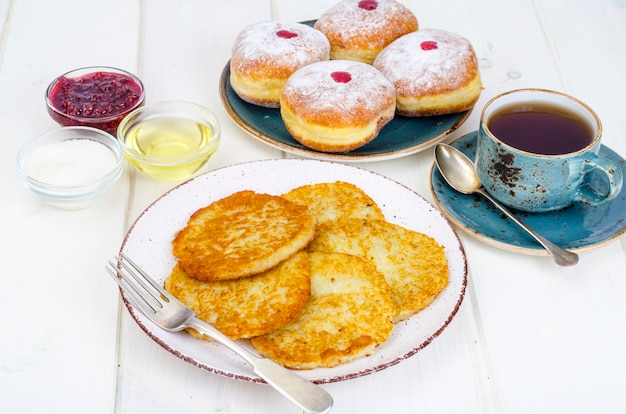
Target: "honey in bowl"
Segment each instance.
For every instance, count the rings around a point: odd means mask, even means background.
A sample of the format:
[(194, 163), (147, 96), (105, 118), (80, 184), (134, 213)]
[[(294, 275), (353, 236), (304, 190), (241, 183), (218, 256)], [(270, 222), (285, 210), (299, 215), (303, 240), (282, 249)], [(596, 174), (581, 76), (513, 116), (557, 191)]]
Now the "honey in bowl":
[(140, 170), (150, 176), (167, 180), (180, 180), (188, 178), (201, 170), (218, 147), (220, 138), (220, 129), (215, 115), (205, 108), (191, 103), (175, 101), (169, 101), (146, 106), (131, 113), (118, 127), (118, 138), (124, 147), (127, 159)]

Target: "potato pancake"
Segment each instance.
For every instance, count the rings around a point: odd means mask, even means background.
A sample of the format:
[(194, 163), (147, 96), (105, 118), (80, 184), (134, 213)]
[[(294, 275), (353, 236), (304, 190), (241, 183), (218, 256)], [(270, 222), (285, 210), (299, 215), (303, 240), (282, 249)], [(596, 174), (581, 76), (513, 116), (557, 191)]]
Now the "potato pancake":
[(378, 205), (362, 190), (353, 184), (345, 182), (338, 181), (331, 183), (324, 183), (305, 185), (294, 189), (284, 194), (283, 197), (297, 203), (308, 206), (309, 212), (315, 216), (318, 224), (342, 218), (348, 218), (377, 219), (384, 220), (385, 218)]
[(311, 281), (311, 297), (297, 317), (271, 333), (250, 339), (251, 344), (263, 355), (284, 366), (295, 369), (311, 369), (321, 367), (332, 367), (372, 354), (377, 346), (388, 338), (393, 328), (392, 319), (397, 312), (391, 297), (390, 289), (384, 278), (372, 264), (355, 256), (336, 253), (309, 253), (309, 261)]
[[(211, 324), (223, 333), (233, 339), (247, 338), (264, 334), (272, 331), (296, 317), (310, 296), (310, 280), (307, 253), (300, 251), (274, 268), (260, 274), (251, 277), (235, 280), (212, 282), (200, 281), (189, 277), (177, 264), (165, 282), (165, 289), (171, 293), (194, 311), (197, 317)], [(194, 336), (200, 336), (197, 332), (193, 331)]]
[(192, 278), (204, 281), (216, 281), (237, 279), (254, 275), (265, 271), (285, 260), (307, 245), (315, 235), (315, 217), (307, 211), (307, 207), (290, 201), (282, 197), (248, 191), (241, 191), (216, 201), (204, 208), (197, 210), (190, 218), (186, 226), (176, 234), (172, 242), (174, 256), (178, 258), (180, 267)]
[(323, 223), (318, 226), (317, 235), (308, 247), (308, 251), (337, 252), (355, 255), (372, 262), (385, 277), (392, 290), (392, 295), (398, 308), (398, 313), (394, 319), (394, 323), (403, 320), (427, 307), (448, 284), (448, 265), (444, 249), (432, 238), (424, 234), (381, 220), (342, 219)]

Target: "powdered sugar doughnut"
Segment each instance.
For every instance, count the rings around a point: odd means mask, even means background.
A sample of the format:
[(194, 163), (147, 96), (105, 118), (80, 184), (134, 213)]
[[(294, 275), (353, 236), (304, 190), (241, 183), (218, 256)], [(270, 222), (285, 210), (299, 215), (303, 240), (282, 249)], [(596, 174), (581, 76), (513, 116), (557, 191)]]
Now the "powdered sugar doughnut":
[(385, 124), (393, 118), (395, 111), (396, 97), (394, 85), (381, 73), (370, 65), (360, 62), (344, 60), (331, 60), (310, 64), (299, 69), (286, 81), (280, 96), (280, 111), (287, 130), (300, 143), (315, 150), (325, 152), (347, 152), (360, 147), (374, 139)]
[(378, 69), (395, 84), (397, 95), (397, 113), (406, 116), (422, 116), (437, 115), (460, 112), (471, 109), (480, 96), (482, 85), (476, 56), (473, 48), (468, 40), (456, 34), (436, 29), (422, 29), (396, 40), (381, 52), (373, 63), (374, 67)]
[(418, 29), (418, 21), (412, 12), (406, 7), (394, 0), (343, 0), (332, 7), (322, 14), (315, 24), (315, 28), (323, 32), (329, 40), (331, 45), (331, 59), (344, 59), (360, 61), (371, 64), (380, 51), (394, 40)]
[(233, 89), (241, 99), (254, 104), (267, 107), (278, 107), (280, 91), (285, 81), (296, 69), (311, 63), (330, 59), (330, 45), (326, 37), (320, 32), (307, 25), (299, 23), (261, 22), (246, 27), (238, 36), (233, 47), (230, 65), (230, 82)]

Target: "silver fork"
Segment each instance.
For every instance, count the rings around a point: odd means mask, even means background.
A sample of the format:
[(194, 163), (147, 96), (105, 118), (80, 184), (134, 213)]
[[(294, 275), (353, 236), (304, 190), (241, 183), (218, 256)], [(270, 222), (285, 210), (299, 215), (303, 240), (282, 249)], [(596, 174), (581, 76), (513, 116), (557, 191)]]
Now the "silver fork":
[(330, 411), (333, 404), (333, 398), (324, 389), (268, 359), (257, 356), (248, 351), (235, 342), (211, 325), (197, 318), (194, 312), (164, 289), (151, 278), (135, 263), (122, 253), (116, 261), (109, 261), (106, 269), (124, 292), (133, 307), (139, 310), (156, 324), (167, 331), (178, 331), (188, 328), (192, 328), (208, 336), (233, 351), (252, 366), (253, 372), (307, 413), (316, 414), (322, 414)]

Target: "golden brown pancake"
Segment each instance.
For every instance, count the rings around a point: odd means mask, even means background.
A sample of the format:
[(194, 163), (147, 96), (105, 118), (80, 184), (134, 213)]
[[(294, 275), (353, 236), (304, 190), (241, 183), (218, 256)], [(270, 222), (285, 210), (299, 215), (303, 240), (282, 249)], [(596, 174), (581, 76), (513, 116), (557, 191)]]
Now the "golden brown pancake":
[(285, 260), (307, 245), (315, 234), (315, 217), (308, 213), (307, 207), (292, 202), (282, 197), (248, 191), (240, 191), (217, 201), (195, 212), (182, 230), (177, 233), (172, 243), (174, 256), (178, 258), (180, 267), (192, 278), (204, 281), (232, 280), (257, 274), (265, 271)]
[(392, 295), (398, 309), (394, 322), (405, 319), (427, 307), (448, 284), (448, 265), (444, 249), (432, 238), (424, 234), (381, 220), (344, 219), (324, 223), (319, 226), (317, 235), (308, 247), (308, 251), (337, 252), (355, 255), (372, 262), (385, 277), (392, 290)]
[(355, 256), (336, 253), (309, 253), (309, 260), (311, 283), (311, 297), (297, 317), (271, 333), (250, 339), (253, 346), (263, 355), (284, 366), (295, 369), (311, 369), (321, 367), (333, 367), (371, 354), (379, 344), (387, 339), (393, 328), (392, 319), (396, 312), (389, 288), (383, 276), (369, 263)]
[(342, 218), (351, 218), (374, 219), (384, 220), (385, 218), (378, 205), (365, 192), (355, 185), (350, 183), (338, 181), (337, 182), (313, 184), (301, 186), (290, 191), (282, 196), (291, 201), (308, 206), (309, 212), (315, 216), (318, 225), (325, 222)]
[[(210, 323), (223, 333), (233, 339), (247, 338), (271, 332), (295, 317), (310, 297), (310, 281), (307, 255), (304, 251), (300, 251), (282, 263), (267, 271), (251, 277), (234, 280), (211, 282), (200, 281), (189, 277), (177, 264), (165, 282), (165, 288), (195, 312), (198, 318)], [(193, 331), (196, 336), (200, 336), (197, 332)]]

